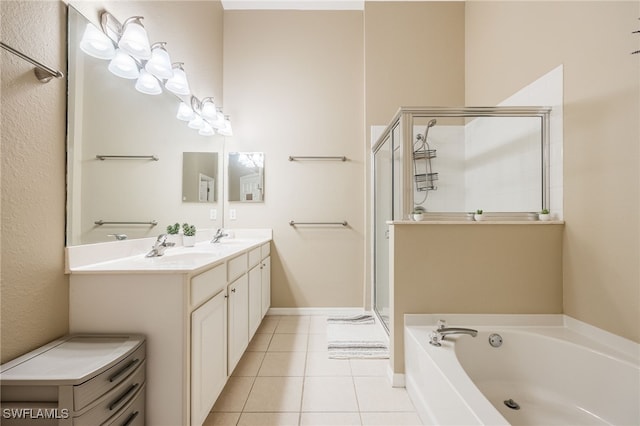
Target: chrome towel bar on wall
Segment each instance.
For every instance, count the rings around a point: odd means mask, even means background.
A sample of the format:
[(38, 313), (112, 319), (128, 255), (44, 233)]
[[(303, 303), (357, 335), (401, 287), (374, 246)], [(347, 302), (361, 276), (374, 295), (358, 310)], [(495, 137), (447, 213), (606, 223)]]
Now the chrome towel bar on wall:
[(155, 220), (147, 221), (108, 221), (98, 220), (94, 222), (94, 224), (99, 226), (106, 225), (148, 225), (152, 227), (157, 225), (159, 223)]
[(310, 160), (325, 160), (344, 161), (342, 162), (347, 161), (347, 157), (345, 156), (289, 156), (288, 159), (289, 161)]
[(318, 225), (341, 226), (345, 227), (349, 225), (347, 221), (335, 222), (297, 222), (293, 220), (292, 219), (289, 223), (290, 226), (294, 227), (300, 225)]
[(53, 77), (60, 78), (64, 77), (63, 73), (47, 66), (4, 43), (5, 42), (0, 42), (0, 46), (4, 49), (35, 66), (34, 72), (37, 79), (42, 83), (46, 83), (50, 81)]
[(159, 157), (155, 155), (140, 156), (128, 155), (96, 155), (96, 159), (98, 159), (102, 161), (109, 159), (146, 159), (154, 161), (159, 161)]

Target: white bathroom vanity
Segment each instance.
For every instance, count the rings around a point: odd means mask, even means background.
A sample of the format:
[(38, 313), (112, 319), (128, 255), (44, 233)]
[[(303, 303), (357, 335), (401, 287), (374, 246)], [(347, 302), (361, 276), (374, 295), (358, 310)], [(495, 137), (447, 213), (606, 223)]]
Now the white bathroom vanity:
[[(235, 232), (236, 237), (212, 244), (207, 240), (190, 247), (168, 248), (163, 256), (147, 258), (138, 248), (153, 245), (154, 239), (130, 241), (128, 245), (115, 246), (121, 242), (69, 247), (67, 253), (68, 268), (70, 273), (70, 332), (75, 333), (133, 333), (145, 335), (147, 340), (147, 378), (146, 425), (202, 425), (270, 305), (270, 252), (271, 230), (252, 230), (245, 232)], [(125, 257), (117, 257), (117, 249), (136, 253)]]

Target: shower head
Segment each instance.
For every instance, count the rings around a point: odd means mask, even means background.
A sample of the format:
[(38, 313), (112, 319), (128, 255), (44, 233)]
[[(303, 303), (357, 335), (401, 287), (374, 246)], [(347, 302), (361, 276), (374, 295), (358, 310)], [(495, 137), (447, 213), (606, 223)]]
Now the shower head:
[(418, 134), (416, 138), (418, 142), (419, 141), (423, 141), (423, 143), (426, 143), (428, 134), (429, 128), (433, 127), (437, 123), (437, 119), (431, 119), (427, 124), (427, 125), (425, 129), (424, 135), (420, 134)]
[(433, 127), (437, 122), (437, 120), (435, 119), (433, 119), (429, 121), (427, 125), (427, 128)]

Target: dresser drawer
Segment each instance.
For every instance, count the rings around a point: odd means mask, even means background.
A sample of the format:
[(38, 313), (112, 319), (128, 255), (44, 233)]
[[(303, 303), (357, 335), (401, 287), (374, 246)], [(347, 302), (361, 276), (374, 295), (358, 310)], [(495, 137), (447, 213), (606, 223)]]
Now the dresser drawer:
[(228, 276), (227, 278), (228, 282), (232, 282), (247, 271), (248, 257), (246, 252), (228, 261)]
[(110, 391), (128, 378), (145, 361), (145, 343), (143, 342), (136, 350), (111, 368), (83, 383), (73, 387), (73, 401), (74, 411), (80, 411), (89, 404)]
[(191, 283), (190, 295), (191, 299), (191, 306), (197, 306), (204, 302), (216, 294), (226, 286), (226, 264), (222, 264), (192, 278)]
[(113, 418), (108, 420), (104, 425), (115, 426), (145, 426), (145, 400), (146, 384), (143, 384), (142, 388), (138, 392), (131, 402), (121, 409)]
[(108, 393), (102, 397), (85, 412), (79, 416), (74, 418), (73, 425), (93, 426), (102, 424), (107, 420), (115, 415), (132, 401), (139, 396), (139, 393), (145, 384), (145, 371), (146, 361), (144, 361), (134, 369), (136, 370), (131, 374)]

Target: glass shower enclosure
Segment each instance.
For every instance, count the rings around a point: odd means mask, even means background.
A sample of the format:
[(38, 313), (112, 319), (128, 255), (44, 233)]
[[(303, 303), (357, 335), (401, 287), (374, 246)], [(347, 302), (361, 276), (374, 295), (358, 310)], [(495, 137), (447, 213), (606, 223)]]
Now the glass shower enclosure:
[(390, 304), (389, 279), (389, 221), (410, 220), (413, 212), (421, 213), (425, 220), (472, 220), (474, 211), (481, 210), (492, 220), (535, 220), (537, 212), (549, 207), (549, 107), (401, 107), (372, 147), (373, 161), (373, 303), (375, 312), (388, 331)]

